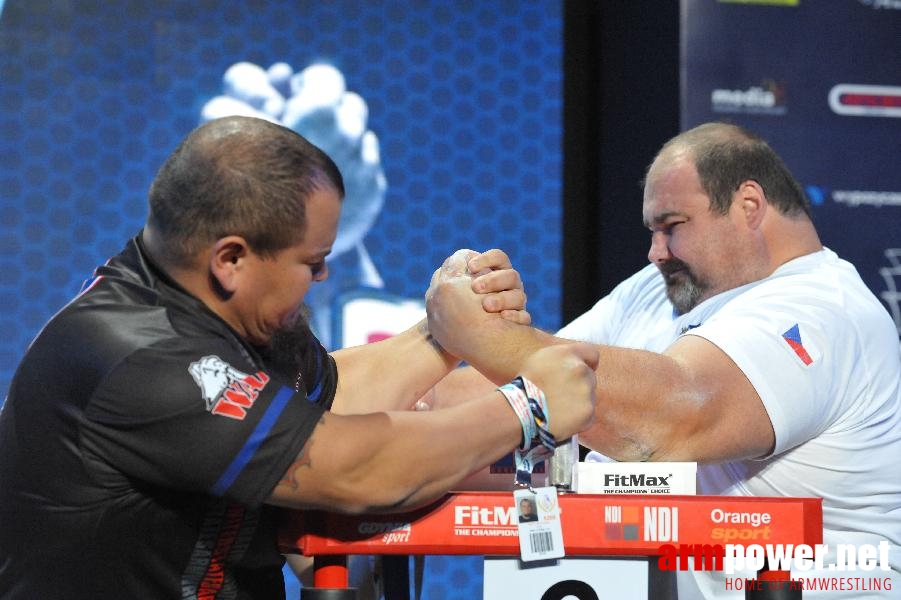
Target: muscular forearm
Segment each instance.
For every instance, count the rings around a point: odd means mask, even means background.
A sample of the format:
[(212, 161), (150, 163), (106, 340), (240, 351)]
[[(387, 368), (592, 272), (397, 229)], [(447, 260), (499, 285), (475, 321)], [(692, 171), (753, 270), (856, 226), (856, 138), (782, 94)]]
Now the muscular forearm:
[(430, 409), (442, 409), (479, 398), (492, 390), (497, 384), (489, 380), (471, 366), (464, 366), (454, 370), (434, 386), (422, 399)]
[(349, 513), (402, 510), (420, 506), (439, 497), (468, 474), (484, 467), (508, 453), (521, 440), (521, 427), (513, 411), (499, 392), (494, 392), (471, 404), (433, 412), (401, 412), (346, 416), (326, 414), (296, 462), (276, 488), (270, 503), (297, 508), (319, 507)]
[(690, 413), (681, 413), (678, 407), (681, 403), (673, 396), (680, 377), (677, 367), (670, 358), (651, 352), (599, 346), (601, 359), (597, 370), (598, 384), (596, 392), (597, 401), (594, 426), (578, 436), (581, 444), (618, 460), (631, 461), (662, 460), (661, 456), (679, 435), (678, 431), (691, 417)]
[(413, 327), (391, 338), (374, 343), (335, 351), (332, 355), (337, 363), (339, 375), (338, 388), (332, 409), (337, 414), (360, 414), (379, 411), (408, 409), (429, 389), (457, 365), (459, 360), (443, 350), (430, 336), (424, 320)]
[(600, 346), (595, 424), (580, 435), (580, 443), (622, 461), (668, 460), (706, 462), (760, 457), (771, 450), (775, 440), (771, 423), (756, 390), (728, 356), (711, 343), (694, 336), (685, 336), (662, 354), (638, 350)]
[(389, 412), (344, 416), (325, 412), (304, 447), (271, 496), (270, 503), (298, 508), (323, 507), (341, 511), (396, 510), (415, 507), (438, 497), (471, 473), (487, 466), (522, 444), (523, 436), (534, 445), (538, 428), (546, 427), (546, 432), (557, 439), (566, 439), (590, 426), (594, 412), (595, 371), (598, 361), (598, 352), (587, 344), (570, 344), (540, 349), (524, 361), (521, 367), (531, 397), (543, 408), (546, 418), (539, 423), (522, 398), (509, 401), (501, 391), (493, 390), (479, 399), (442, 410)]
[(513, 323), (496, 316), (485, 320), (477, 330), (461, 341), (455, 343), (451, 350), (493, 383), (499, 385), (508, 381), (519, 373), (525, 360), (538, 349), (557, 344), (569, 343), (532, 327)]

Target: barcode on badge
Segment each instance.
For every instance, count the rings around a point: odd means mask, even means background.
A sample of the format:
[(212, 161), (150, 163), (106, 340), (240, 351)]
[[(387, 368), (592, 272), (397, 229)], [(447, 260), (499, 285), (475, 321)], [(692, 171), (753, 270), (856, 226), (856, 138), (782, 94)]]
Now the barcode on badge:
[(529, 534), (530, 549), (533, 554), (544, 554), (550, 552), (554, 548), (553, 537), (550, 531), (536, 531)]

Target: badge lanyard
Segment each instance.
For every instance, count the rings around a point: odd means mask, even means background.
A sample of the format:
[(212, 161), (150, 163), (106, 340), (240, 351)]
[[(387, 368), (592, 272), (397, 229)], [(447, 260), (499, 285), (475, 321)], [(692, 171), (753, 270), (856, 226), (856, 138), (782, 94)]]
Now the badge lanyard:
[(498, 388), (504, 395), (519, 418), (523, 432), (522, 445), (513, 452), (516, 470), (513, 497), (517, 509), (521, 559), (527, 561), (560, 558), (564, 556), (564, 548), (557, 491), (553, 486), (534, 488), (531, 483), (534, 466), (552, 455), (557, 444), (549, 429), (548, 408), (545, 396), (541, 389), (526, 378), (519, 376), (510, 383)]

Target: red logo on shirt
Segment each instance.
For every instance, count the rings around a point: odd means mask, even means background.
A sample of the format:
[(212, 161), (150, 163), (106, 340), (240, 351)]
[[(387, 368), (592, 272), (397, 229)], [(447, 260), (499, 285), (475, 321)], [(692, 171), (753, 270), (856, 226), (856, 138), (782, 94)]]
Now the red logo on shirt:
[(807, 349), (802, 341), (800, 332), (799, 325), (795, 324), (788, 330), (783, 333), (782, 337), (804, 364), (809, 366), (814, 361)]
[(206, 402), (206, 409), (213, 414), (240, 420), (246, 418), (247, 410), (252, 407), (260, 392), (269, 383), (269, 378), (262, 370), (254, 374), (247, 374), (236, 369), (217, 356), (211, 355), (192, 363), (188, 370), (197, 384), (201, 388), (202, 396)]

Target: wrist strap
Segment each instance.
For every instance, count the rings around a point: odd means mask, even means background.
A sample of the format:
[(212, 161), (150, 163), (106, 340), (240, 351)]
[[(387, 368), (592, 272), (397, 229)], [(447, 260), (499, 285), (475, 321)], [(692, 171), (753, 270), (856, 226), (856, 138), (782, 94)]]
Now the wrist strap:
[(533, 440), (537, 434), (537, 425), (531, 411), (529, 400), (522, 386), (518, 386), (512, 382), (497, 388), (505, 397), (519, 419), (522, 429), (522, 440), (519, 449), (523, 451), (529, 450)]
[(519, 419), (523, 431), (521, 447), (514, 452), (516, 467), (515, 485), (531, 488), (531, 477), (534, 466), (552, 454), (556, 446), (556, 441), (549, 431), (548, 407), (545, 395), (542, 390), (529, 380), (520, 375), (508, 384), (497, 388), (504, 394)]
[(544, 392), (529, 380), (521, 376), (517, 376), (511, 383), (522, 390), (528, 399), (529, 406), (537, 431), (537, 441), (548, 450), (552, 453), (556, 446), (556, 440), (550, 432), (549, 427), (548, 407)]

